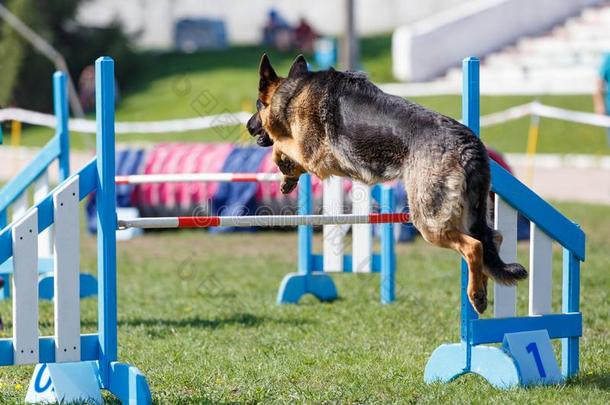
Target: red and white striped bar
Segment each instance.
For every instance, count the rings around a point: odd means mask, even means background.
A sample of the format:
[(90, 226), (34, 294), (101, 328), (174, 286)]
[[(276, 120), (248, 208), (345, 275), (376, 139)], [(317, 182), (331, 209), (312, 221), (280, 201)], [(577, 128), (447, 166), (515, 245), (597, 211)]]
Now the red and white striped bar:
[(138, 218), (118, 221), (118, 229), (122, 230), (131, 228), (152, 229), (181, 228), (235, 227), (274, 227), (308, 225), (355, 224), (396, 223), (409, 223), (409, 213), (396, 213), (382, 214), (376, 213), (365, 215), (352, 214), (330, 215), (290, 215), (248, 216), (205, 216), (183, 217), (162, 217)]
[(115, 176), (116, 184), (144, 184), (167, 183), (196, 182), (278, 182), (282, 180), (282, 175), (279, 173), (179, 173), (175, 174), (151, 174), (133, 175)]

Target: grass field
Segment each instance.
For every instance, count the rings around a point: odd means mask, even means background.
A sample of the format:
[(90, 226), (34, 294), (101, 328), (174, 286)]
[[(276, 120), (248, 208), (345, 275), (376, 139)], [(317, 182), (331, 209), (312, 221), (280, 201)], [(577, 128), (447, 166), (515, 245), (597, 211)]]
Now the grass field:
[[(222, 51), (191, 54), (143, 54), (145, 69), (137, 77), (121, 79), (128, 84), (122, 91), (122, 99), (117, 110), (117, 119), (127, 121), (176, 119), (243, 110), (252, 110), (257, 90), (257, 69), (260, 58), (265, 49), (258, 47), (240, 47)], [(541, 123), (538, 153), (567, 153), (610, 154), (604, 129), (545, 119)], [(150, 142), (187, 141), (191, 142), (222, 141), (234, 142), (249, 139), (242, 126), (176, 134), (128, 135), (119, 137), (120, 142)], [(592, 111), (592, 101), (590, 96), (517, 96), (513, 97), (482, 97), (482, 115), (535, 100), (551, 105), (582, 111)], [(376, 83), (394, 81), (391, 72), (390, 36), (362, 39), (362, 67)], [(492, 147), (502, 152), (525, 153), (529, 118), (519, 120), (482, 130), (482, 137)], [(439, 96), (413, 99), (431, 108), (454, 117), (459, 117), (461, 104), (458, 96)], [(28, 128), (23, 135), (23, 145), (40, 146), (53, 134), (50, 129)], [(286, 74), (295, 54), (271, 52), (270, 56), (279, 74)], [(74, 147), (80, 149), (93, 147), (93, 137), (75, 133), (71, 140)]]
[[(149, 379), (156, 403), (424, 403), (610, 404), (610, 345), (608, 288), (610, 284), (608, 244), (610, 237), (610, 207), (559, 203), (558, 209), (583, 226), (588, 238), (587, 260), (582, 269), (582, 310), (585, 324), (581, 355), (581, 374), (563, 386), (498, 391), (472, 374), (449, 384), (423, 384), (423, 369), (430, 354), (439, 344), (458, 341), (459, 272), (457, 254), (426, 245), (423, 241), (398, 246), (397, 302), (383, 307), (378, 301), (378, 277), (374, 275), (334, 275), (342, 298), (333, 304), (320, 304), (309, 296), (296, 306), (278, 306), (273, 302), (282, 275), (295, 270), (296, 233), (223, 234), (215, 235), (196, 231), (153, 233), (119, 245), (119, 324), (120, 358), (140, 367)], [(0, 403), (20, 403), (24, 397), (32, 367), (0, 368)], [(82, 265), (87, 271), (95, 268), (95, 239), (83, 233)], [(96, 330), (95, 299), (83, 300), (83, 329)], [(560, 308), (560, 249), (556, 249), (554, 273), (554, 308)], [(46, 303), (41, 313), (42, 333), (52, 333), (52, 308)], [(2, 336), (10, 334), (10, 302), (1, 302), (0, 311), (7, 327)], [(527, 281), (519, 289), (519, 313), (526, 312)], [(519, 247), (520, 262), (527, 264), (527, 243)]]

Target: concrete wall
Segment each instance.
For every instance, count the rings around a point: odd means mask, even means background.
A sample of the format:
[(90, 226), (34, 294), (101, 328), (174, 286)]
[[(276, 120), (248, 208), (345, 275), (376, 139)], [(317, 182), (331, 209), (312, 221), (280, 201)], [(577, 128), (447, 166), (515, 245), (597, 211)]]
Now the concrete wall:
[(478, 0), (464, 4), (423, 20), (413, 25), (400, 27), (393, 34), (392, 45), (393, 73), (398, 80), (407, 81), (422, 81), (429, 80), (444, 73), (448, 68), (458, 65), (463, 58), (470, 55), (481, 56), (515, 42), (522, 36), (542, 33), (571, 16), (579, 14), (583, 7), (603, 2), (602, 0)]
[[(119, 20), (130, 33), (139, 33), (137, 44), (144, 48), (170, 49), (172, 45), (174, 24), (176, 20), (187, 17), (196, 18), (200, 17), (219, 18), (225, 20), (230, 42), (240, 44), (256, 43), (260, 41), (262, 28), (266, 20), (269, 9), (274, 7), (291, 23), (296, 23), (300, 17), (306, 17), (317, 31), (326, 35), (338, 35), (343, 25), (343, 0), (309, 0), (305, 1), (281, 0), (94, 0), (84, 2), (78, 13), (78, 21), (88, 26), (104, 26), (114, 20)], [(393, 31), (398, 26), (418, 20), (469, 0), (356, 0), (356, 23), (360, 36)]]

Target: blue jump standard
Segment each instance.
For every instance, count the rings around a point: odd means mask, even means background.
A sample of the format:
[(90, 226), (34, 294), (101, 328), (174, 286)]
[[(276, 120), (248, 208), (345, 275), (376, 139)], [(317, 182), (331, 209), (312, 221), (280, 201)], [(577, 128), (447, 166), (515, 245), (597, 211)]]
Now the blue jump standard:
[[(324, 273), (323, 256), (313, 254), (313, 225), (300, 225), (298, 229), (298, 272), (286, 275), (281, 283), (276, 300), (278, 304), (296, 304), (304, 294), (311, 294), (324, 303), (339, 298), (334, 281), (328, 274)], [(371, 255), (371, 271), (380, 273), (380, 288), (381, 302), (387, 304), (395, 301), (395, 269), (396, 263), (393, 233), (393, 224), (385, 223), (381, 225), (381, 253)], [(310, 174), (303, 174), (299, 180), (298, 207), (299, 215), (309, 215), (314, 214), (311, 178)], [(391, 187), (376, 185), (372, 191), (372, 196), (380, 205), (382, 213), (393, 213), (395, 208), (393, 191)], [(352, 272), (352, 260), (351, 255), (343, 255), (343, 272)]]
[[(582, 317), (579, 311), (579, 277), (580, 261), (584, 259), (585, 236), (578, 226), (559, 214), (556, 210), (492, 161), (492, 189), (515, 208), (543, 229), (547, 234), (564, 247), (563, 288), (562, 314), (479, 320), (467, 297), (468, 271), (466, 263), (462, 260), (461, 267), (461, 343), (440, 345), (432, 354), (425, 368), (424, 377), (425, 382), (448, 382), (466, 373), (476, 373), (498, 388), (510, 388), (524, 383), (522, 374), (514, 358), (503, 348), (479, 345), (483, 343), (501, 343), (505, 335), (509, 333), (546, 330), (550, 338), (562, 338), (562, 374), (566, 378), (576, 375), (579, 368), (579, 338), (582, 334)], [(479, 59), (468, 58), (463, 61), (463, 122), (479, 135)]]
[[(325, 302), (335, 300), (338, 296), (334, 282), (330, 276), (320, 271), (316, 272), (313, 271), (314, 267), (313, 265), (314, 257), (312, 252), (313, 248), (313, 226), (307, 225), (300, 225), (298, 229), (298, 273), (293, 273), (286, 275), (282, 281), (278, 292), (277, 301), (278, 304), (296, 304), (304, 294), (312, 294), (321, 301)], [(298, 213), (301, 215), (308, 215), (313, 213), (313, 197), (311, 191), (311, 176), (307, 174), (300, 177), (298, 187), (298, 198), (299, 204)]]
[(101, 57), (96, 62), (97, 167), (97, 181), (96, 202), (98, 222), (97, 226), (98, 256), (98, 321), (100, 341), (99, 354), (99, 367), (102, 386), (110, 391), (120, 399), (122, 403), (146, 404), (151, 403), (151, 394), (146, 378), (136, 367), (118, 362), (117, 311), (117, 289), (116, 234), (117, 226), (115, 180), (115, 158), (114, 107), (115, 103), (114, 62), (111, 58)]

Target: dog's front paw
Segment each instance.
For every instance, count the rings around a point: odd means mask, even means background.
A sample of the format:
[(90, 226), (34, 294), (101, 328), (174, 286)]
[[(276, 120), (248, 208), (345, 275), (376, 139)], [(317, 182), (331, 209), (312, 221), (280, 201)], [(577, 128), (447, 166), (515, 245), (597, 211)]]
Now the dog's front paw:
[(287, 176), (296, 177), (297, 164), (291, 159), (287, 155), (282, 154), (280, 159), (278, 159), (276, 163), (281, 173)]
[(292, 192), (296, 187), (298, 184), (298, 178), (287, 178), (285, 177), (283, 181), (282, 181), (280, 185), (280, 189), (283, 194), (288, 194)]

